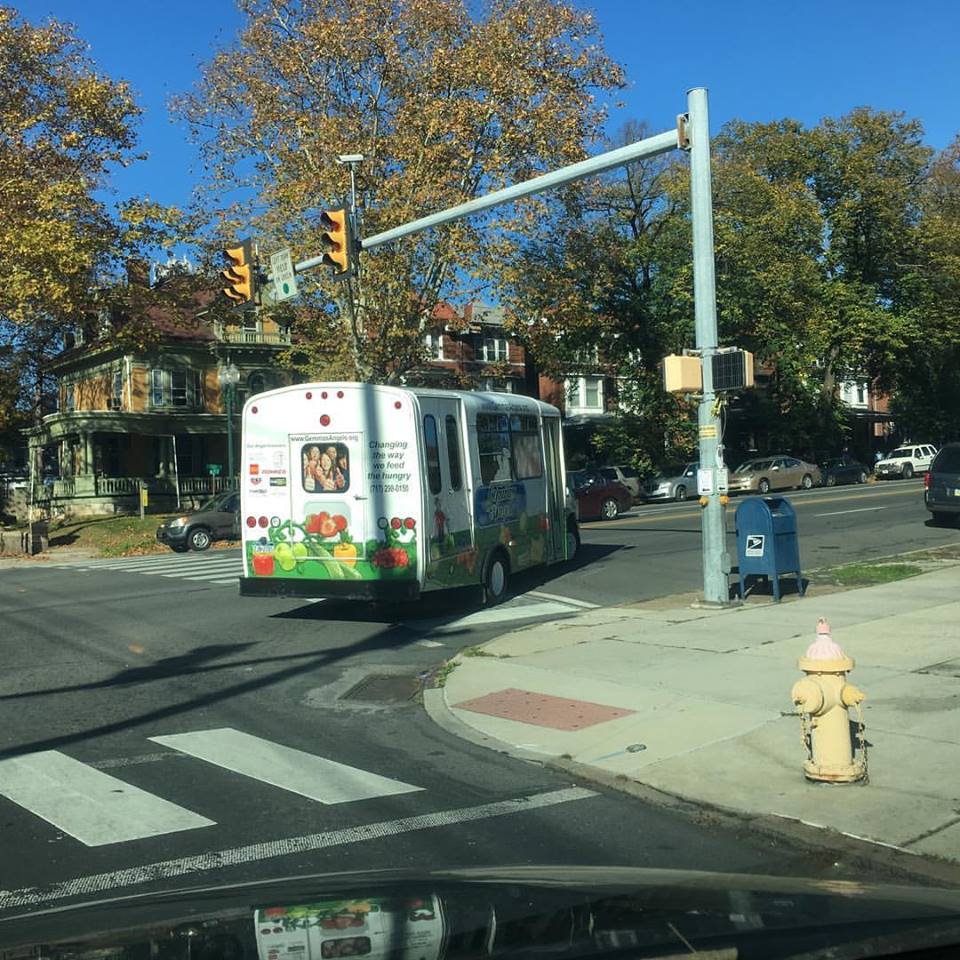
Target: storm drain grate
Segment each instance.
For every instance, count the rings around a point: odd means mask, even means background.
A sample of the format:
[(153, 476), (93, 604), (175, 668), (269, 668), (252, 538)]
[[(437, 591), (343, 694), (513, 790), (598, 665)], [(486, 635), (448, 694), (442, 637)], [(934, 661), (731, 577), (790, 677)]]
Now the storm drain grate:
[(418, 689), (417, 679), (411, 676), (371, 674), (365, 677), (340, 696), (339, 700), (348, 700), (375, 703), (406, 703), (413, 699)]

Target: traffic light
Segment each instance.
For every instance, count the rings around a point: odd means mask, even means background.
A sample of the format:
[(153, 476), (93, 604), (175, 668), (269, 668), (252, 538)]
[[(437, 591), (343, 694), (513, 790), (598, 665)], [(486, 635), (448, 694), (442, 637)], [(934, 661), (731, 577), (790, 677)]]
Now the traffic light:
[(220, 273), (230, 285), (222, 289), (225, 296), (236, 306), (245, 307), (254, 305), (256, 292), (257, 271), (254, 262), (253, 242), (249, 239), (245, 239), (235, 246), (227, 247), (224, 252), (231, 265)]
[(322, 263), (334, 268), (332, 276), (335, 280), (350, 277), (354, 271), (354, 262), (353, 239), (351, 233), (349, 206), (344, 202), (343, 206), (336, 209), (323, 211), (321, 215), (321, 244), (323, 248)]

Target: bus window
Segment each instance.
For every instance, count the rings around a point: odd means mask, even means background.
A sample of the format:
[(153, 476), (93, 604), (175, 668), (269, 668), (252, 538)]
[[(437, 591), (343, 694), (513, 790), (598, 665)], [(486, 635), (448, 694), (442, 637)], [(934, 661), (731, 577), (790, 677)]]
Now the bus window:
[(543, 469), (539, 425), (536, 417), (528, 416), (514, 416), (511, 420), (512, 447), (517, 479), (521, 480), (541, 478)]
[(425, 415), (424, 420), (424, 434), (429, 491), (435, 495), (441, 493), (441, 476), (437, 427), (435, 419), (432, 415)]
[(483, 485), (513, 479), (512, 451), (509, 424), (509, 419), (505, 416), (490, 414), (477, 414), (477, 434), (481, 479)]
[(451, 415), (447, 415), (445, 419), (450, 482), (453, 491), (459, 491), (462, 487), (462, 476), (460, 446), (457, 419)]

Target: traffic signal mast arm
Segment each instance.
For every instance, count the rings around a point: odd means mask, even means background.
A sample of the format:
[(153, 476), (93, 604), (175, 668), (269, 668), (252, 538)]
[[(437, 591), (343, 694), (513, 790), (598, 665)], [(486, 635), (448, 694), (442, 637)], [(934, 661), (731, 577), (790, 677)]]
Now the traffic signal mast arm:
[[(490, 208), (528, 196), (592, 175), (604, 172), (641, 158), (656, 156), (678, 148), (678, 130), (670, 130), (620, 148), (601, 154), (448, 209), (419, 219), (360, 241), (349, 238), (356, 251), (369, 250), (440, 225), (467, 217)], [(295, 263), (295, 273), (301, 273), (322, 265), (331, 265), (330, 254), (326, 250), (323, 254)], [(349, 208), (345, 202), (343, 207), (346, 212)], [(349, 231), (349, 216), (346, 220)], [(329, 231), (324, 223), (325, 233)]]

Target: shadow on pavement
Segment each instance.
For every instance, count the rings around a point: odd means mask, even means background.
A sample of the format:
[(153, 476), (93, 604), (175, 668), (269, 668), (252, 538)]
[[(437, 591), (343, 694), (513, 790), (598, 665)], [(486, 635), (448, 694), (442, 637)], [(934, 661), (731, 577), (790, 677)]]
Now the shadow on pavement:
[[(177, 678), (258, 664), (290, 662), (270, 673), (253, 677), (215, 690), (209, 689), (175, 703), (171, 703), (127, 717), (68, 733), (40, 738), (0, 750), (0, 761), (44, 750), (50, 750), (153, 723), (269, 688), (284, 681), (302, 676), (311, 669), (326, 668), (359, 653), (392, 649), (412, 643), (417, 637), (392, 626), (356, 642), (326, 650), (234, 661), (226, 664), (208, 664), (211, 656), (224, 656), (230, 647), (201, 647), (191, 653), (170, 659), (179, 662)], [(157, 663), (158, 671), (148, 668), (134, 671), (124, 670), (105, 681), (100, 681), (90, 686), (110, 686), (121, 684), (154, 682), (162, 678), (164, 661)], [(63, 690), (32, 691), (29, 695), (58, 694)], [(130, 680), (131, 672), (140, 674), (140, 679)], [(196, 658), (196, 665), (189, 662)]]

